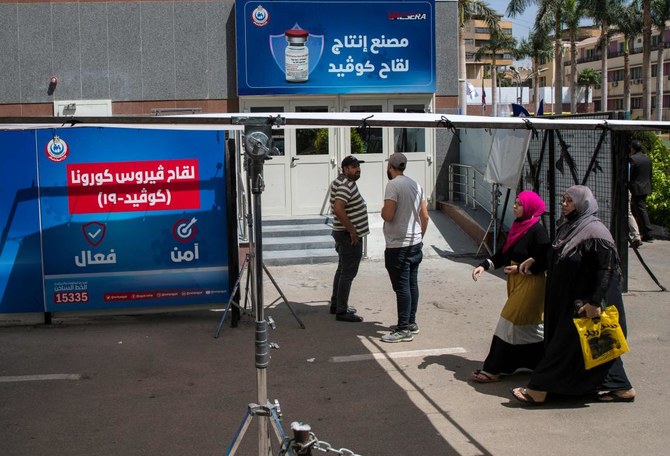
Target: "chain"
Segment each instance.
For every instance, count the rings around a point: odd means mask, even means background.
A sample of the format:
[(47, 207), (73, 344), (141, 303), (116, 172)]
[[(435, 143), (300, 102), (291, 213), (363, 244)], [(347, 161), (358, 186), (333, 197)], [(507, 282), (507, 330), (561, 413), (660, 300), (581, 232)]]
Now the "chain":
[(285, 439), (281, 446), (279, 454), (280, 456), (289, 454), (289, 449), (294, 450), (296, 455), (311, 455), (310, 449), (314, 449), (323, 452), (332, 452), (344, 456), (361, 456), (351, 450), (344, 448), (335, 449), (331, 444), (325, 441), (319, 441), (314, 433), (310, 432), (308, 441), (304, 443), (297, 442), (293, 439)]

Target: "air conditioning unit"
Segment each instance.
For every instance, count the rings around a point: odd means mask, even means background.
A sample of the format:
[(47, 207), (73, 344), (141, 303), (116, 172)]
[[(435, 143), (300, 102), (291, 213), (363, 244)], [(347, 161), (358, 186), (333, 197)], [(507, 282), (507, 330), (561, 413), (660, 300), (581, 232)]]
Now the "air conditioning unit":
[(617, 87), (618, 85), (618, 81), (613, 81), (612, 83), (612, 87)]

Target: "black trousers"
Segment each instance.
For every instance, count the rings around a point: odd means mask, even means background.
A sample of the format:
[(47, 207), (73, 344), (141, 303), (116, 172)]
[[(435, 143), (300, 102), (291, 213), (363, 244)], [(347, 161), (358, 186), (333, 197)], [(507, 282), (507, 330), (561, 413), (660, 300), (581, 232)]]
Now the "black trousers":
[(647, 209), (646, 199), (648, 195), (631, 195), (631, 210), (638, 224), (640, 234), (643, 239), (651, 236), (651, 225)]

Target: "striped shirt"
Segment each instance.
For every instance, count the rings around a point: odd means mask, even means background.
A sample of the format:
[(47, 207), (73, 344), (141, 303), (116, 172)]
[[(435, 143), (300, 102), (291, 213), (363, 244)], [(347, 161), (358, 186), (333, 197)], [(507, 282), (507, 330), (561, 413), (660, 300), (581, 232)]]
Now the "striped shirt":
[[(330, 204), (334, 214), (334, 206), (336, 198), (345, 202), (345, 211), (349, 219), (354, 226), (359, 237), (365, 236), (369, 234), (369, 226), (366, 202), (361, 195), (355, 182), (347, 178), (344, 174), (340, 174), (331, 184), (330, 189)], [(345, 231), (344, 225), (338, 220), (337, 216), (333, 216), (333, 231)]]

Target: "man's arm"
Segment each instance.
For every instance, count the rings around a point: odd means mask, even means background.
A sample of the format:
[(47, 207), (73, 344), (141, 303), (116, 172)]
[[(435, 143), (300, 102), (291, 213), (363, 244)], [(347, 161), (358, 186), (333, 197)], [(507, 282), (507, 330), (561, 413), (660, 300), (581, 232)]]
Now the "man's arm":
[(427, 206), (427, 202), (425, 199), (421, 201), (421, 203), (419, 215), (421, 224), (422, 236), (422, 238), (425, 234), (427, 230), (429, 218), (428, 210)]
[(385, 199), (381, 212), (382, 219), (386, 222), (390, 222), (393, 220), (396, 210), (397, 206), (397, 202), (389, 199)]

